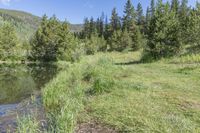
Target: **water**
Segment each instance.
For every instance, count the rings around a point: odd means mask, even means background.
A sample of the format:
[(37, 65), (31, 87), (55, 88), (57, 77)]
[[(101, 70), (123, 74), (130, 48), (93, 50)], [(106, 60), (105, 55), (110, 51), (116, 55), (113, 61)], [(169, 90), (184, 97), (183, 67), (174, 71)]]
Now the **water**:
[(26, 112), (32, 109), (29, 108), (34, 108), (36, 107), (31, 105), (27, 104), (27, 106), (25, 101), (28, 101), (29, 98), (30, 100), (31, 95), (37, 94), (37, 97), (40, 92), (41, 88), (47, 83), (54, 77), (55, 77), (59, 70), (56, 65), (50, 65), (44, 64), (36, 65), (15, 64), (1, 64), (0, 67), (0, 133), (1, 133), (5, 132), (8, 128), (8, 124), (11, 128), (12, 126), (11, 131), (13, 130), (16, 125), (16, 112), (20, 111), (21, 112)]
[(24, 99), (30, 97), (33, 93), (38, 91), (48, 82), (57, 74), (58, 70), (58, 68), (54, 65), (48, 65), (44, 64), (36, 65), (7, 65), (3, 64), (5, 65), (0, 65), (0, 105), (10, 104), (14, 104), (18, 103)]

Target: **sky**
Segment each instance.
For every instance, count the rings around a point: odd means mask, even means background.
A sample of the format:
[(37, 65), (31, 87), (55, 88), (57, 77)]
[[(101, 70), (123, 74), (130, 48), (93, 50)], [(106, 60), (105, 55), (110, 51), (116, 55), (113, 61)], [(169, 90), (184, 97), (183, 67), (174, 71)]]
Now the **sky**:
[[(38, 16), (42, 16), (42, 15), (46, 14), (49, 16), (51, 16), (55, 14), (60, 20), (66, 20), (73, 24), (78, 24), (83, 23), (83, 19), (86, 17), (91, 17), (92, 15), (95, 19), (98, 15), (99, 17), (103, 11), (108, 17), (110, 17), (113, 7), (116, 7), (119, 14), (119, 15), (123, 15), (123, 11), (126, 0), (0, 0), (0, 8), (9, 9), (19, 10), (28, 12)], [(139, 2), (141, 3), (145, 11), (150, 2), (150, 0), (132, 0), (133, 5), (136, 7)], [(189, 0), (189, 5), (194, 6), (196, 2), (196, 0)]]

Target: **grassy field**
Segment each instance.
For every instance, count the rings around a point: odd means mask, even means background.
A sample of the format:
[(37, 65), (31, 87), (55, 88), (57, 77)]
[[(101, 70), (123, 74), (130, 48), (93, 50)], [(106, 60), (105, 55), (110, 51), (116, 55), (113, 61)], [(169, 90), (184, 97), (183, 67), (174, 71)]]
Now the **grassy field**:
[(84, 57), (80, 62), (70, 65), (68, 69), (62, 72), (51, 82), (43, 89), (43, 99), (49, 122), (49, 127), (48, 132), (52, 131), (64, 133), (73, 132), (77, 127), (83, 123), (89, 123), (94, 122), (102, 126), (107, 127), (117, 132), (139, 132), (143, 133), (147, 132), (164, 133), (196, 133), (200, 132), (200, 65), (198, 65), (198, 60), (199, 56), (194, 56), (194, 63), (189, 57), (185, 57), (169, 59), (164, 59), (158, 62), (144, 64), (139, 62), (140, 56), (140, 52), (131, 52), (129, 53), (99, 53), (93, 56)]
[[(116, 65), (114, 66), (116, 70), (112, 75), (115, 79), (117, 83), (110, 93), (106, 93), (90, 98), (88, 105), (91, 111), (87, 114), (94, 119), (98, 119), (100, 122), (105, 123), (115, 128), (119, 131), (126, 132), (156, 132), (167, 133), (175, 132), (173, 133), (188, 132), (200, 132), (200, 66), (197, 64), (182, 64), (184, 63), (179, 64), (177, 58), (177, 63), (175, 64), (171, 63), (171, 61), (164, 61), (148, 64), (138, 64), (139, 53), (119, 54), (113, 53), (106, 56), (113, 58)], [(105, 55), (97, 55), (101, 57)]]

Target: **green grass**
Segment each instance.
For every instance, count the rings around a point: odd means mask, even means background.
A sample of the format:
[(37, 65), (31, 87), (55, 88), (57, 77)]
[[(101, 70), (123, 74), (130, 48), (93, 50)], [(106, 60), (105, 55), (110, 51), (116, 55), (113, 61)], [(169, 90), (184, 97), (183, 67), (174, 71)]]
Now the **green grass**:
[(32, 116), (25, 116), (21, 118), (18, 118), (17, 125), (18, 123), (17, 131), (15, 132), (20, 133), (36, 133), (40, 132), (40, 126), (37, 120)]
[[(190, 132), (200, 132), (200, 81), (199, 83), (200, 75), (200, 67), (196, 64), (179, 64), (165, 63), (168, 61), (164, 61), (146, 64), (135, 64), (139, 59), (139, 53), (129, 53), (125, 54), (111, 53), (105, 55), (112, 58), (114, 63), (121, 64), (117, 66), (113, 65), (110, 69), (114, 70), (111, 76), (113, 77), (116, 83), (111, 92), (91, 97), (86, 107), (91, 111), (87, 113), (91, 118), (115, 128), (119, 131), (124, 132), (156, 132), (169, 133), (173, 132), (177, 133), (181, 132), (185, 133)], [(100, 56), (105, 56), (101, 54), (99, 54), (92, 58), (95, 60)]]
[(140, 52), (120, 53), (112, 53), (99, 53), (93, 56), (86, 56), (78, 63), (70, 65), (68, 69), (63, 71), (43, 89), (43, 100), (45, 108), (47, 112), (49, 128), (47, 132), (71, 133), (75, 131), (77, 124), (91, 121), (95, 121), (103, 125), (113, 128), (117, 131), (122, 132), (139, 132), (144, 133), (148, 132), (157, 133), (196, 133), (200, 132), (200, 66), (195, 61), (190, 63), (186, 61), (177, 63), (171, 60), (179, 60), (178, 58), (163, 60), (158, 62), (143, 64), (138, 62), (141, 56)]

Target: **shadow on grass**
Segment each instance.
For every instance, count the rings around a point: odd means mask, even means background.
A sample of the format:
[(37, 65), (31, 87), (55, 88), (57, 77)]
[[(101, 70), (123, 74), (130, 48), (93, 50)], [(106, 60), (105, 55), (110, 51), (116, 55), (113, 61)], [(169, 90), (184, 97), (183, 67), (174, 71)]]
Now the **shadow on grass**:
[(144, 62), (138, 61), (129, 61), (131, 62), (127, 62), (115, 63), (115, 65), (131, 65), (140, 64), (144, 64)]

